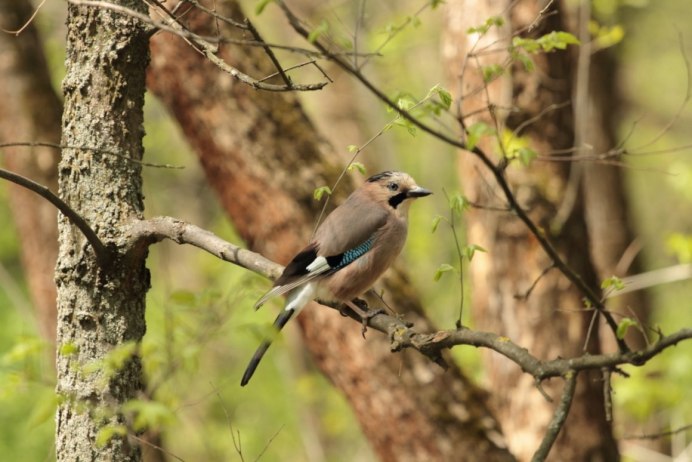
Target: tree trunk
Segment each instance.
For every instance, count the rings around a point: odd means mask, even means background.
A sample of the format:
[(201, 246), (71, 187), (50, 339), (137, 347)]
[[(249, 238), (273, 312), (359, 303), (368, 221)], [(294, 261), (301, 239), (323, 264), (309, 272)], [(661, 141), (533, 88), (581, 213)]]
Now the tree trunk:
[[(505, 63), (511, 38), (518, 31), (524, 31), (538, 16), (543, 2), (528, 0), (519, 2), (482, 0), (455, 0), (447, 4), (447, 22), (444, 49), (456, 97), (462, 97), (462, 114), (483, 111), (465, 122), (469, 124), (482, 119), (494, 127), (488, 108), (492, 107), (500, 126), (513, 130), (524, 123), (528, 123), (520, 134), (529, 138), (532, 148), (542, 155), (573, 147), (574, 132), (572, 110), (568, 105), (572, 92), (573, 62), (565, 52), (535, 55), (536, 71), (528, 72), (516, 64), (502, 77), (484, 86), (481, 67)], [(599, 352), (598, 333), (587, 334), (593, 312), (583, 310), (582, 294), (555, 268), (540, 276), (552, 264), (524, 225), (512, 215), (475, 209), (466, 216), (469, 241), (484, 247), (489, 253), (477, 256), (471, 267), (474, 318), (478, 328), (504, 334), (542, 359), (579, 355), (586, 342), (589, 353)], [(599, 287), (591, 260), (581, 192), (561, 226), (556, 228), (554, 219), (563, 201), (570, 179), (569, 163), (535, 161), (527, 168), (515, 162), (505, 171), (520, 203), (547, 234), (565, 260), (591, 287)], [(527, 460), (541, 442), (555, 405), (544, 399), (531, 378), (505, 359), (489, 353), (486, 357), (489, 381), (494, 386), (493, 404), (508, 438), (510, 448), (521, 460)], [(554, 460), (616, 460), (617, 448), (605, 415), (601, 376), (582, 373), (567, 421), (551, 453)], [(493, 185), (493, 179), (472, 155), (463, 154), (460, 169), (461, 181), (468, 197), (482, 204), (499, 206), (501, 194)], [(529, 36), (536, 37), (554, 30), (564, 30), (563, 9), (552, 6)], [(504, 17), (506, 27), (492, 27), (484, 37), (467, 33), (468, 28), (484, 24), (491, 16)], [(555, 398), (559, 397), (560, 385), (556, 381), (543, 385), (548, 394)], [(497, 149), (489, 139), (483, 146), (487, 153)], [(524, 296), (535, 281), (535, 286), (529, 295)], [(553, 111), (541, 113), (553, 104)]]
[[(121, 434), (129, 428), (119, 406), (142, 390), (142, 366), (135, 349), (128, 355), (127, 344), (137, 346), (145, 331), (144, 312), (145, 294), (149, 284), (149, 276), (144, 264), (145, 252), (124, 254), (126, 239), (123, 229), (128, 222), (141, 217), (143, 209), (141, 171), (142, 144), (145, 71), (148, 62), (147, 37), (140, 21), (102, 8), (68, 5), (67, 70), (63, 85), (65, 100), (63, 118), (62, 157), (59, 167), (60, 196), (89, 223), (110, 251), (110, 258), (98, 264), (93, 249), (78, 230), (62, 215), (59, 219), (59, 251), (56, 278), (58, 289), (58, 330), (57, 391), (61, 399), (56, 420), (56, 453), (59, 461), (97, 460), (135, 461), (140, 459), (140, 449)], [(142, 2), (116, 2), (145, 13), (146, 7)]]
[[(152, 39), (152, 64), (148, 77), (149, 87), (164, 103), (179, 122), (188, 140), (197, 153), (208, 177), (236, 228), (251, 248), (283, 264), (306, 243), (320, 207), (311, 197), (315, 186), (332, 185), (342, 165), (305, 116), (295, 95), (258, 92), (216, 69), (181, 39), (160, 33)], [(306, 344), (319, 368), (348, 399), (363, 430), (379, 457), (384, 461), (433, 460), (511, 460), (495, 424), (485, 405), (485, 397), (453, 366), (447, 373), (417, 353), (390, 354), (386, 338), (371, 332), (363, 341), (359, 325), (343, 318), (335, 311), (312, 303), (298, 319)], [(433, 328), (423, 315), (415, 293), (402, 274), (394, 274), (387, 282), (387, 296), (394, 298), (393, 306), (422, 330)], [(220, 55), (232, 65), (261, 77), (275, 71), (261, 49), (223, 46)], [(216, 32), (214, 20), (195, 10), (185, 15), (186, 24), (202, 35)], [(227, 2), (216, 6), (220, 14), (242, 20), (243, 16), (236, 4)], [(338, 200), (353, 188), (348, 179), (340, 187), (334, 200)], [(262, 380), (260, 370), (254, 380)]]
[[(32, 21), (18, 37), (4, 32), (0, 33), (0, 127), (0, 139), (4, 142), (17, 142), (40, 141), (57, 144), (60, 140), (60, 117), (62, 106), (52, 86), (40, 39)], [(54, 280), (54, 272), (57, 255), (57, 213), (52, 205), (34, 193), (18, 186), (9, 185), (11, 209), (20, 240), (22, 259), (40, 333), (47, 340), (54, 344), (56, 332), (56, 292)], [(60, 153), (55, 148), (36, 146), (4, 148), (4, 161), (9, 169), (47, 186), (53, 191), (57, 191), (57, 165)], [(31, 4), (26, 0), (0, 1), (1, 27), (6, 30), (18, 30), (30, 20), (33, 9)]]

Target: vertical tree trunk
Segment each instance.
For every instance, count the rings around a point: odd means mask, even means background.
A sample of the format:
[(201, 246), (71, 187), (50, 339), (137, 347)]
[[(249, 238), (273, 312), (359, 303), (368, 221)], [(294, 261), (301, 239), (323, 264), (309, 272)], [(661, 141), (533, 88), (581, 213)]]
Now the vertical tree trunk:
[[(295, 95), (258, 92), (216, 69), (185, 42), (163, 33), (152, 38), (152, 63), (147, 83), (175, 116), (198, 155), (210, 182), (239, 232), (253, 250), (284, 263), (306, 242), (320, 207), (312, 198), (314, 187), (332, 183), (342, 167), (304, 114)], [(505, 450), (493, 417), (487, 412), (484, 396), (455, 367), (446, 372), (417, 353), (391, 354), (386, 339), (374, 333), (362, 339), (359, 325), (344, 319), (332, 310), (313, 305), (308, 307), (298, 319), (308, 348), (318, 366), (335, 386), (347, 397), (364, 431), (378, 456), (384, 461), (455, 460), (461, 457), (471, 460), (512, 460), (511, 455)], [(393, 306), (421, 329), (432, 329), (405, 277), (390, 278), (386, 297), (394, 297)], [(236, 67), (263, 77), (276, 71), (260, 49), (223, 46), (220, 55)], [(193, 10), (184, 16), (190, 29), (204, 35), (216, 32), (214, 19)], [(220, 14), (242, 20), (243, 16), (235, 2), (216, 5)], [(353, 188), (348, 181), (341, 186), (335, 201)]]
[[(137, 354), (125, 355), (125, 360), (113, 370), (107, 368), (104, 358), (126, 342), (137, 344), (145, 333), (144, 301), (149, 282), (143, 254), (123, 255), (124, 225), (142, 215), (141, 165), (136, 162), (142, 158), (144, 83), (145, 71), (148, 61), (148, 41), (140, 21), (100, 8), (68, 5), (67, 72), (63, 84), (65, 103), (63, 118), (62, 157), (59, 167), (60, 196), (89, 223), (111, 252), (112, 258), (100, 265), (83, 235), (61, 215), (59, 219), (59, 252), (56, 276), (58, 291), (58, 393), (61, 398), (56, 425), (56, 452), (59, 461), (107, 460), (112, 461), (134, 461), (140, 458), (139, 448), (130, 444), (121, 433), (126, 426), (118, 407), (142, 389), (142, 367)], [(145, 3), (124, 1), (119, 3), (146, 13)], [(108, 427), (114, 436), (101, 445), (96, 444), (97, 437), (109, 436)]]
[[(467, 125), (482, 119), (494, 127), (488, 108), (492, 108), (499, 120), (498, 129), (505, 126), (511, 131), (526, 123), (520, 134), (528, 137), (533, 148), (542, 155), (572, 147), (574, 135), (572, 110), (568, 104), (572, 94), (572, 62), (567, 52), (535, 55), (536, 71), (528, 72), (516, 65), (506, 70), (505, 76), (487, 85), (487, 91), (483, 90), (482, 67), (505, 63), (513, 34), (527, 29), (545, 5), (538, 1), (456, 0), (448, 2), (446, 40), (443, 48), (457, 97), (462, 97), (462, 114), (470, 114), (480, 109), (480, 114), (466, 120)], [(504, 334), (543, 359), (581, 354), (585, 341), (589, 352), (599, 352), (598, 335), (595, 331), (586, 339), (593, 312), (583, 310), (582, 295), (556, 269), (541, 275), (552, 263), (522, 224), (510, 214), (476, 210), (468, 214), (469, 241), (483, 246), (489, 253), (477, 257), (471, 265), (474, 319), (479, 328)], [(568, 163), (536, 162), (525, 168), (516, 162), (507, 169), (507, 175), (521, 204), (548, 235), (570, 266), (594, 287), (598, 286), (589, 251), (581, 192), (561, 227), (555, 228), (554, 218), (564, 199), (570, 176)], [(539, 443), (545, 431), (555, 404), (545, 400), (531, 379), (506, 360), (496, 355), (486, 355), (488, 375), (495, 391), (493, 402), (509, 441), (510, 449), (522, 460), (528, 459)], [(552, 452), (554, 460), (616, 460), (618, 451), (605, 417), (601, 379), (598, 374), (581, 374), (569, 417)], [(482, 204), (499, 205), (501, 195), (493, 186), (493, 180), (471, 155), (463, 154), (460, 170), (461, 181), (469, 197)], [(563, 9), (553, 5), (531, 31), (530, 36), (536, 37), (554, 30), (564, 30)], [(503, 17), (506, 27), (491, 28), (485, 36), (467, 33), (468, 28), (481, 25), (492, 16)], [(560, 391), (557, 382), (543, 384), (548, 394), (556, 398)], [(489, 140), (483, 147), (489, 152), (496, 152), (495, 144)], [(536, 286), (529, 295), (524, 296), (536, 280)]]
[[(40, 141), (58, 144), (60, 140), (60, 117), (62, 106), (51, 85), (48, 71), (38, 33), (32, 21), (18, 37), (4, 32), (0, 33), (0, 131), (0, 138), (3, 142)], [(52, 205), (32, 192), (18, 186), (9, 185), (12, 213), (21, 243), (22, 260), (41, 335), (53, 344), (56, 333), (56, 291), (54, 281), (54, 271), (57, 254), (57, 213)], [(47, 186), (53, 191), (57, 191), (57, 165), (60, 152), (52, 147), (27, 147), (5, 148), (3, 159), (8, 168)], [(18, 30), (31, 18), (32, 6), (27, 0), (2, 0), (0, 4), (0, 25), (5, 30)]]

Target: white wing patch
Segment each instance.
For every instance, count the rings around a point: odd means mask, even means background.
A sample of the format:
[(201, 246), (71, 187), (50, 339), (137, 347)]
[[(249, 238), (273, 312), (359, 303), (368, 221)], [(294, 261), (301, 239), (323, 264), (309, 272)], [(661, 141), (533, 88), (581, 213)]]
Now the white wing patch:
[(331, 269), (328, 263), (326, 258), (322, 256), (318, 256), (315, 260), (306, 267), (309, 273), (315, 272), (320, 274), (326, 270)]
[[(283, 285), (274, 287), (257, 301), (254, 308), (257, 309), (262, 306), (265, 302), (272, 298), (286, 293), (298, 287), (311, 281), (318, 276), (332, 269), (329, 265), (325, 257), (319, 256), (309, 264), (306, 268), (309, 272), (296, 280)], [(304, 295), (308, 294), (301, 291)]]

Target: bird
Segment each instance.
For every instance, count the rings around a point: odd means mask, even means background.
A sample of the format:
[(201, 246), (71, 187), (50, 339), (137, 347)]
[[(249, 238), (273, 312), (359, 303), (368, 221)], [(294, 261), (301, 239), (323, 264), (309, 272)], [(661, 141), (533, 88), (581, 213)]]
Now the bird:
[[(255, 309), (259, 309), (269, 299), (287, 293), (285, 306), (274, 321), (273, 327), (277, 333), (312, 300), (341, 303), (358, 313), (365, 324), (373, 314), (358, 307), (353, 301), (368, 290), (393, 262), (402, 250), (407, 236), (409, 208), (413, 200), (432, 194), (429, 190), (418, 186), (412, 177), (405, 172), (385, 171), (371, 176), (340, 205), (332, 211), (316, 230), (310, 243), (291, 260), (274, 283), (273, 287), (256, 302)], [(273, 340), (267, 338), (262, 342), (249, 362), (241, 381), (241, 386), (246, 386)]]

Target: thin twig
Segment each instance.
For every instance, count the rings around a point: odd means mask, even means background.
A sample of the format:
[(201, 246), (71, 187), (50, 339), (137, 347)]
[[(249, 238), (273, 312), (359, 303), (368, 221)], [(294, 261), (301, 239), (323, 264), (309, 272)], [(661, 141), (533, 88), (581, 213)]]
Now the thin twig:
[(284, 70), (273, 51), (266, 43), (261, 36), (250, 20), (246, 18), (245, 23), (247, 28), (253, 36), (258, 42), (264, 43), (263, 49), (271, 61), (287, 87), (291, 88), (293, 87), (293, 83)]
[(685, 432), (692, 429), (692, 424), (686, 424), (686, 425), (673, 429), (673, 430), (655, 433), (650, 434), (630, 435), (626, 435), (621, 438), (624, 440), (645, 439), (652, 440), (674, 435), (680, 433)]
[(107, 155), (127, 160), (128, 161), (146, 167), (172, 169), (183, 169), (186, 167), (167, 164), (158, 164), (145, 162), (110, 150), (85, 146), (73, 146), (47, 142), (8, 142), (4, 143), (0, 143), (0, 149), (11, 147), (47, 147), (59, 150), (66, 149), (83, 150), (92, 152), (98, 154)]
[(539, 447), (534, 454), (532, 458), (532, 462), (541, 462), (545, 460), (549, 453), (568, 415), (575, 392), (577, 382), (578, 372), (574, 371), (569, 371), (565, 376), (565, 383), (560, 401), (555, 411), (552, 419), (549, 425), (545, 435)]
[(8, 30), (0, 28), (0, 31), (18, 36), (29, 26), (45, 3), (47, 0), (42, 0), (40, 4), (36, 7), (34, 11), (30, 17), (19, 29), (15, 30)]
[(110, 253), (106, 247), (86, 221), (65, 202), (46, 187), (27, 178), (18, 174), (8, 171), (4, 169), (0, 169), (0, 177), (34, 192), (50, 202), (78, 228), (83, 234), (92, 247), (100, 266), (103, 266), (110, 261)]
[(612, 389), (611, 382), (612, 370), (608, 368), (602, 368), (603, 386), (604, 403), (605, 417), (607, 422), (612, 422)]
[(522, 294), (515, 294), (514, 299), (527, 300), (530, 295), (533, 291), (541, 279), (551, 270), (555, 268), (555, 264), (553, 263), (544, 268), (537, 278), (533, 282), (529, 288)]
[(127, 15), (144, 23), (189, 39), (197, 46), (202, 54), (220, 69), (229, 74), (238, 80), (257, 89), (276, 92), (295, 91), (313, 91), (322, 89), (328, 82), (323, 82), (312, 84), (294, 84), (290, 86), (269, 84), (264, 82), (261, 82), (227, 63), (221, 58), (216, 55), (217, 51), (217, 47), (204, 38), (188, 31), (179, 23), (171, 20), (167, 25), (153, 21), (147, 16), (128, 8), (105, 1), (81, 0), (68, 0), (68, 3), (79, 6), (87, 6), (106, 9)]

